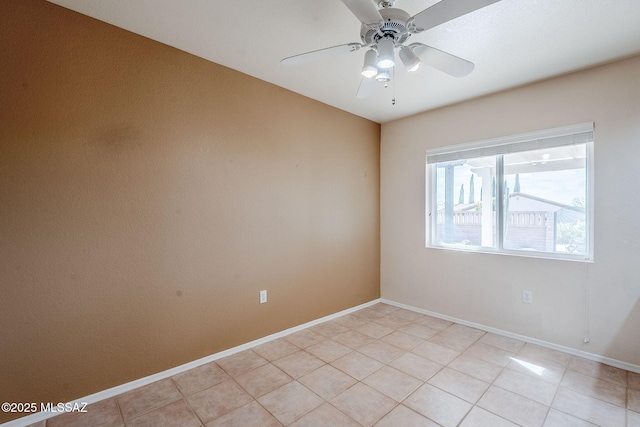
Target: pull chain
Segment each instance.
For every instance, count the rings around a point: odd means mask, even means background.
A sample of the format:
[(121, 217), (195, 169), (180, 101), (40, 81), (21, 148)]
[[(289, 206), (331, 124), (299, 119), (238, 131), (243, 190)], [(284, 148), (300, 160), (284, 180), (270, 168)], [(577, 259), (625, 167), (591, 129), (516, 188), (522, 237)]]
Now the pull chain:
[(392, 69), (392, 102), (391, 100), (392, 105), (394, 105), (396, 104), (395, 93), (395, 65)]

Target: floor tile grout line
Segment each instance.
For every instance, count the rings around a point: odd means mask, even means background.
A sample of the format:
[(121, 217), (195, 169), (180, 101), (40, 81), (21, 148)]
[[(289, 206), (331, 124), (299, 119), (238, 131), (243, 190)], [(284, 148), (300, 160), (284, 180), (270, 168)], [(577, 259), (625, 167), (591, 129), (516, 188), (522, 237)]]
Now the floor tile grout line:
[[(502, 416), (482, 407), (477, 405), (486, 394), (490, 390), (492, 386), (532, 401), (537, 402), (534, 400), (529, 398), (518, 393), (504, 388), (495, 383), (508, 368), (508, 364), (501, 367), (500, 373), (497, 375), (495, 377), (490, 384), (483, 394), (477, 401), (474, 405), (494, 415), (513, 423), (515, 422), (507, 419)], [(551, 406), (542, 404), (547, 408), (546, 413), (541, 425), (542, 426), (546, 420), (548, 416)], [(509, 352), (513, 355), (510, 357), (513, 361), (513, 357), (515, 357), (524, 346), (523, 344), (518, 351), (514, 352)]]
[[(430, 380), (441, 372), (446, 368), (448, 368), (465, 375), (475, 378), (463, 372), (461, 372), (449, 366), (454, 361), (468, 350), (473, 345), (481, 341), (482, 338), (488, 334), (484, 332), (475, 339), (461, 351), (455, 350), (459, 352), (458, 356), (445, 365), (424, 382), (425, 383), (461, 400), (465, 401), (471, 405), (470, 409), (468, 410), (460, 421), (461, 424), (470, 414), (474, 407), (482, 408), (478, 406), (478, 404), (484, 395), (490, 390), (491, 386), (500, 387), (494, 383), (508, 366), (500, 366), (500, 371), (490, 383), (486, 383), (489, 385), (478, 398), (475, 402), (470, 402), (443, 389), (429, 382)], [(457, 324), (453, 322), (450, 326), (440, 331), (436, 335), (426, 340), (429, 341), (434, 337), (443, 333)], [(507, 351), (515, 356), (516, 352), (505, 350), (505, 349), (485, 343), (484, 344), (500, 350)], [(450, 331), (450, 333), (458, 337), (473, 338), (471, 337), (460, 334), (454, 331)], [(484, 409), (488, 412), (502, 419), (507, 419), (497, 414), (496, 414), (491, 411)], [(526, 396), (520, 396), (526, 398)], [(484, 361), (490, 363), (492, 362)]]
[[(126, 427), (126, 422), (124, 417), (124, 413), (121, 406), (119, 399), (118, 400), (115, 396), (114, 398), (114, 401), (119, 412), (123, 423)], [(48, 419), (47, 422), (48, 424)]]

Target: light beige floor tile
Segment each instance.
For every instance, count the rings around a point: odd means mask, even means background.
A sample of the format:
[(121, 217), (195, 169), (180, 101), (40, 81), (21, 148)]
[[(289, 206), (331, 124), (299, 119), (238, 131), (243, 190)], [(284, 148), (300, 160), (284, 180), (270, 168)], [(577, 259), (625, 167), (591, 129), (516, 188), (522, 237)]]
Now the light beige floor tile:
[(550, 406), (552, 402), (558, 385), (517, 372), (507, 368), (503, 370), (500, 376), (495, 380), (494, 384), (504, 389), (515, 393), (540, 403), (546, 406)]
[(479, 339), (479, 342), (496, 347), (500, 348), (509, 352), (514, 353), (518, 352), (524, 345), (525, 343), (522, 341), (498, 335), (491, 333), (487, 333)]
[(399, 402), (403, 400), (410, 394), (423, 384), (423, 382), (410, 375), (406, 374), (388, 366), (385, 366), (380, 369), (361, 381), (369, 386)]
[(423, 325), (441, 331), (451, 326), (453, 323), (445, 320), (430, 316), (426, 315), (414, 321), (414, 323)]
[(324, 400), (295, 380), (259, 398), (258, 402), (274, 416), (279, 421), (284, 425), (288, 425), (307, 413), (324, 403)]
[(378, 303), (365, 309), (373, 312), (378, 312), (387, 315), (393, 313), (394, 313), (400, 310), (400, 308), (389, 304), (382, 303)]
[(325, 362), (318, 358), (304, 351), (299, 351), (275, 361), (272, 363), (281, 369), (295, 379), (324, 365)]
[(426, 358), (442, 365), (446, 365), (452, 361), (461, 354), (456, 351), (439, 345), (428, 341), (413, 349), (411, 352), (420, 356)]
[(359, 427), (360, 425), (339, 411), (334, 407), (326, 402), (302, 417), (289, 426), (292, 427)]
[(568, 389), (561, 386), (557, 393), (552, 406), (561, 411), (603, 427), (612, 427), (624, 425), (626, 416), (625, 409), (617, 406), (576, 392)]
[(229, 380), (187, 397), (186, 398), (187, 402), (204, 424), (230, 412), (248, 403), (254, 399), (232, 380)]
[(539, 403), (495, 386), (491, 386), (489, 389), (479, 401), (477, 406), (508, 420), (525, 427), (535, 427), (542, 426), (548, 411), (548, 407)]
[(356, 331), (352, 330), (348, 330), (348, 331), (337, 335), (332, 337), (333, 340), (354, 350), (359, 348), (374, 341), (374, 338)]
[(375, 424), (375, 427), (440, 427), (436, 423), (408, 408), (402, 405), (399, 405), (382, 418), (379, 422)]
[(465, 354), (503, 367), (507, 366), (512, 361), (512, 353), (496, 347), (481, 343), (475, 343), (466, 350)]
[(628, 372), (628, 387), (635, 390), (640, 390), (640, 373), (630, 372)]
[(413, 311), (405, 309), (400, 308), (392, 313), (393, 316), (410, 321), (410, 322), (414, 322), (423, 317), (424, 317), (424, 315), (420, 313)]
[(447, 329), (430, 338), (429, 341), (442, 346), (447, 347), (459, 352), (463, 352), (465, 350), (474, 343), (477, 339), (467, 336), (461, 335), (451, 332)]
[(206, 424), (206, 427), (279, 427), (283, 424), (280, 423), (255, 400), (226, 414)]
[(556, 384), (559, 384), (564, 376), (566, 369), (553, 363), (536, 360), (526, 356), (517, 355), (512, 357), (507, 367), (508, 368), (515, 371)]
[(399, 348), (381, 341), (375, 341), (358, 349), (358, 352), (362, 353), (375, 359), (381, 362), (386, 364), (399, 357), (405, 353), (405, 351)]
[(543, 426), (544, 427), (598, 427), (593, 424), (552, 408), (551, 408)]
[(299, 378), (298, 381), (306, 387), (326, 400), (330, 399), (349, 388), (357, 382), (354, 378), (337, 369), (330, 365), (325, 365)]
[(457, 426), (473, 406), (471, 404), (463, 400), (441, 390), (426, 383), (418, 389), (403, 402), (403, 404), (441, 425), (445, 427), (452, 427)]
[(394, 329), (388, 327), (374, 322), (370, 322), (355, 329), (356, 330), (375, 339), (378, 339), (394, 331)]
[(117, 401), (125, 421), (181, 399), (182, 396), (171, 379), (164, 379), (117, 396)]
[(566, 368), (568, 365), (571, 358), (571, 355), (558, 351), (544, 347), (529, 343), (526, 343), (516, 354), (514, 357), (523, 360), (535, 362), (542, 362), (543, 366), (550, 364), (562, 368)]
[(387, 315), (383, 317), (374, 320), (374, 322), (390, 328), (395, 330), (407, 325), (411, 323), (410, 321), (403, 319), (398, 318), (393, 316), (393, 315)]
[(397, 403), (392, 399), (362, 383), (358, 383), (332, 399), (329, 402), (343, 413), (364, 426), (371, 426), (374, 424), (395, 407)]
[(235, 376), (240, 375), (268, 363), (268, 361), (251, 350), (246, 350), (218, 360), (215, 362), (230, 375)]
[(474, 377), (483, 381), (490, 383), (494, 381), (501, 372), (503, 368), (497, 365), (476, 358), (465, 354), (461, 354), (447, 366), (451, 368)]
[(627, 371), (617, 368), (592, 361), (583, 358), (572, 356), (568, 368), (569, 371), (577, 372), (583, 375), (602, 380), (607, 381), (626, 387), (627, 385)]
[(471, 410), (460, 425), (460, 427), (518, 427), (517, 425), (507, 420), (476, 406), (471, 409)]
[(487, 333), (486, 332), (475, 328), (463, 325), (457, 323), (453, 323), (448, 329), (447, 327), (447, 332), (453, 333), (471, 338), (477, 340)]
[(333, 321), (328, 321), (311, 327), (310, 330), (317, 333), (322, 335), (328, 338), (332, 338), (334, 336), (349, 330), (349, 328), (337, 322)]
[(627, 409), (640, 413), (640, 390), (638, 390), (628, 389), (627, 408)]
[(438, 372), (444, 366), (437, 363), (419, 356), (412, 353), (406, 353), (391, 362), (389, 366), (393, 367), (422, 381), (426, 381)]
[(381, 338), (380, 340), (387, 343), (403, 349), (409, 351), (421, 344), (425, 342), (425, 340), (419, 338), (399, 331), (395, 331)]
[(370, 321), (383, 317), (389, 313), (381, 313), (380, 311), (367, 309), (363, 309), (352, 313), (354, 315)]
[(408, 325), (400, 328), (399, 327), (398, 331), (411, 335), (424, 340), (427, 340), (433, 337), (440, 332), (439, 330), (423, 325), (415, 323), (412, 323)]
[(351, 329), (354, 329), (365, 324), (369, 322), (369, 321), (360, 317), (356, 316), (352, 314), (348, 314), (343, 316), (338, 317), (335, 321)]
[(256, 346), (251, 349), (267, 360), (272, 362), (276, 360), (294, 353), (299, 350), (299, 348), (283, 338), (281, 338)]
[(253, 397), (256, 398), (265, 394), (293, 380), (292, 378), (281, 370), (272, 364), (267, 364), (253, 370), (237, 376), (235, 377), (235, 381), (246, 391)]
[(568, 370), (565, 375), (560, 385), (584, 395), (592, 397), (614, 404), (618, 406), (625, 407), (627, 388), (607, 381), (606, 381), (583, 375), (573, 370)]
[(627, 427), (640, 427), (640, 413), (638, 413), (633, 411), (627, 410)]
[(331, 365), (344, 372), (356, 379), (361, 380), (372, 373), (384, 366), (381, 362), (357, 352), (352, 352), (332, 362)]
[(201, 426), (201, 422), (183, 399), (169, 404), (163, 407), (159, 408), (140, 416), (127, 421), (127, 427), (172, 427), (176, 426), (187, 427), (197, 427)]
[(319, 343), (306, 348), (305, 351), (311, 354), (328, 363), (352, 351), (350, 348), (336, 342), (328, 339)]
[(316, 333), (308, 329), (305, 329), (286, 336), (283, 338), (300, 348), (304, 349), (312, 345), (316, 344), (325, 340), (327, 338), (322, 335)]
[(172, 377), (173, 380), (182, 394), (186, 396), (203, 390), (219, 383), (227, 380), (230, 378), (215, 362), (211, 362), (176, 375)]
[(85, 408), (87, 412), (72, 412), (59, 415), (49, 419), (46, 422), (47, 426), (54, 427), (64, 427), (105, 426), (118, 426), (124, 423), (121, 413), (115, 398), (109, 398), (89, 405)]
[(475, 403), (489, 387), (489, 383), (484, 382), (461, 372), (445, 367), (430, 379), (428, 383), (468, 402)]

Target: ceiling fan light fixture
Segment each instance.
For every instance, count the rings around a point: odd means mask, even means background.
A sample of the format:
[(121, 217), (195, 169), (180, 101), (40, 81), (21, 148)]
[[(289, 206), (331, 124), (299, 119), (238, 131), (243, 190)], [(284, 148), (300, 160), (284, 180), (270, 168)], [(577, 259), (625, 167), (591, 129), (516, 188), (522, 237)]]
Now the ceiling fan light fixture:
[(399, 56), (405, 67), (408, 72), (412, 72), (417, 70), (420, 66), (421, 62), (417, 55), (413, 51), (412, 47), (405, 46), (399, 51)]
[(385, 69), (379, 71), (375, 79), (379, 82), (387, 83), (391, 80), (391, 76), (389, 70)]
[(378, 60), (377, 64), (378, 68), (385, 69), (391, 68), (395, 65), (394, 58), (394, 40), (386, 38), (378, 42)]
[(371, 49), (365, 53), (364, 62), (361, 73), (365, 78), (372, 78), (378, 74), (378, 70), (376, 66), (377, 59), (377, 55), (375, 50)]

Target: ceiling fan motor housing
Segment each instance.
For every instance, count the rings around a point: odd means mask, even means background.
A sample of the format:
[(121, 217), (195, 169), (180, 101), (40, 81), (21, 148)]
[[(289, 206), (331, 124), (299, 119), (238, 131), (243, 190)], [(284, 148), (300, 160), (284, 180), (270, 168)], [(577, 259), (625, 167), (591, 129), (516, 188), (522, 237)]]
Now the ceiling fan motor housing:
[(384, 8), (379, 11), (384, 20), (381, 26), (372, 28), (368, 26), (362, 25), (360, 34), (363, 42), (367, 45), (375, 45), (379, 40), (391, 38), (396, 45), (404, 43), (408, 39), (411, 34), (408, 28), (408, 23), (411, 17), (408, 13), (400, 9), (392, 8)]

